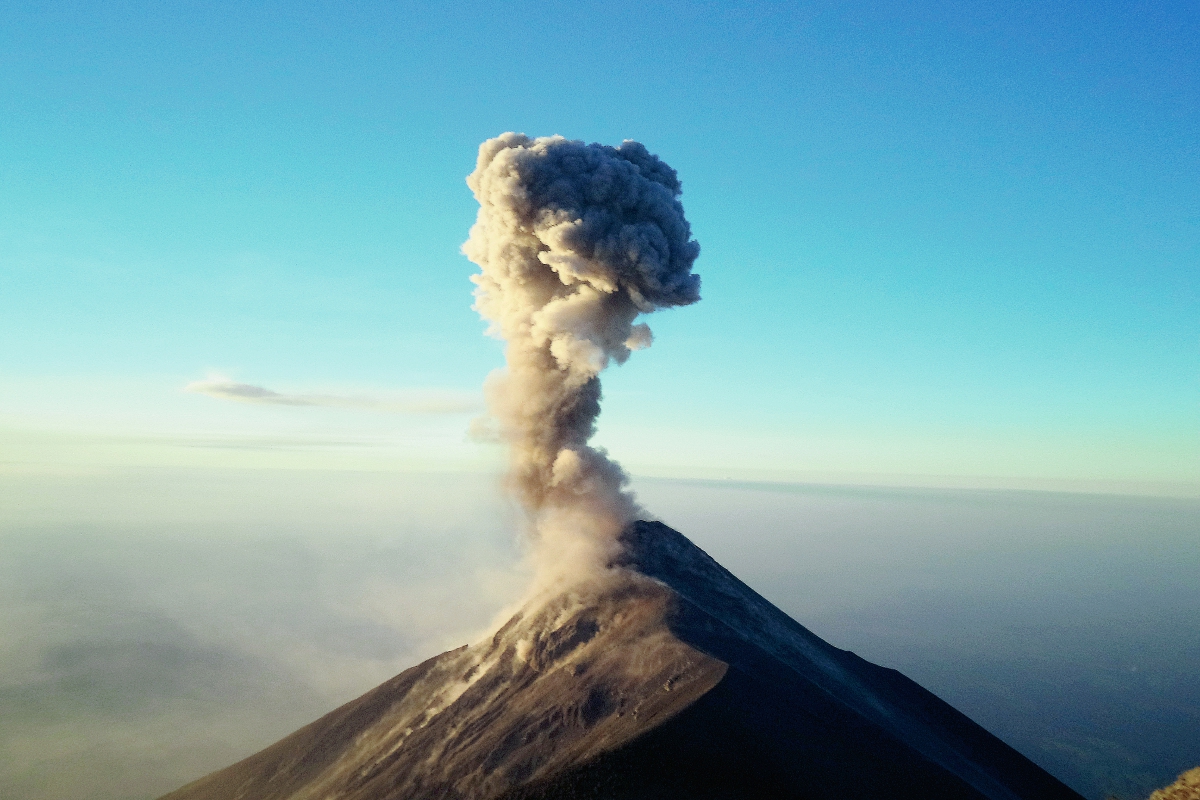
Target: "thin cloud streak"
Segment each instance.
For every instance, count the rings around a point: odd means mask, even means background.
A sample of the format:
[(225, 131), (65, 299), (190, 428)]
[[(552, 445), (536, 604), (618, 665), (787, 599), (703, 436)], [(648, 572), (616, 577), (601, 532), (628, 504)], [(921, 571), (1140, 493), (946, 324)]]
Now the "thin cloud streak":
[(351, 409), (396, 414), (453, 414), (478, 412), (483, 405), (478, 395), (463, 392), (439, 391), (410, 392), (406, 396), (389, 398), (311, 393), (282, 393), (257, 385), (236, 382), (225, 378), (210, 378), (189, 383), (183, 391), (209, 396), (217, 399), (250, 404)]

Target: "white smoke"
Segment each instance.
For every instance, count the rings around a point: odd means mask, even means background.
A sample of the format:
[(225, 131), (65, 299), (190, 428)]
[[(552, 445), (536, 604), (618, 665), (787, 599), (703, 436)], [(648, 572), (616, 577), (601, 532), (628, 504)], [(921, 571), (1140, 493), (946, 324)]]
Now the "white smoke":
[(675, 171), (633, 140), (616, 148), (555, 137), (532, 138), (510, 132), (480, 145), (477, 167), (467, 180), (481, 207), (463, 251), (482, 271), (471, 279), (477, 284), (475, 309), (490, 322), (489, 333), (507, 341), (507, 368), (492, 374), (484, 388), (494, 430), (511, 451), (510, 485), (532, 518), (543, 575), (569, 579), (608, 562), (616, 547), (616, 536), (639, 512), (622, 469), (601, 450), (588, 446), (600, 408), (600, 372), (611, 362), (623, 363), (633, 351), (651, 345), (650, 328), (633, 320), (658, 308), (692, 304), (699, 299), (700, 278), (690, 271), (699, 251), (679, 201), (680, 187)]

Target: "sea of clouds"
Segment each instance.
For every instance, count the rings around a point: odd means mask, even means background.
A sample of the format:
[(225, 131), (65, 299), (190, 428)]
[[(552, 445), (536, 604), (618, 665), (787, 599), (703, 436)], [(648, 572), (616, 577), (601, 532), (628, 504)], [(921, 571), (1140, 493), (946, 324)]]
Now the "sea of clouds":
[[(239, 759), (422, 659), (479, 637), (531, 579), (519, 537), (519, 515), (491, 475), (309, 470), (211, 470), (158, 468), (6, 476), (0, 510), (0, 794), (11, 800), (150, 798)], [(892, 489), (635, 479), (633, 487), (648, 510), (686, 534), (752, 586), (831, 643), (900, 670), (945, 698), (1089, 797), (1142, 797), (1193, 764), (1200, 749), (1200, 693), (1193, 679), (1200, 660), (1200, 590), (1196, 582), (1200, 505), (1197, 501), (1054, 493)]]

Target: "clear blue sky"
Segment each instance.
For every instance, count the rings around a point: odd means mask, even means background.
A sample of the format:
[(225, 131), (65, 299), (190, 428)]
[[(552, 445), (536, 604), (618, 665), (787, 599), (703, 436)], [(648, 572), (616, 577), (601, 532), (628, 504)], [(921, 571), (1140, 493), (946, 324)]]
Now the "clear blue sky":
[(392, 417), (364, 410), (247, 406), (180, 390), (210, 373), (279, 391), (385, 395), (414, 390), (474, 391), (502, 356), (470, 307), (472, 265), (458, 252), (476, 211), (465, 181), (480, 141), (507, 130), (612, 143), (635, 137), (680, 171), (685, 207), (701, 246), (702, 303), (649, 318), (657, 343), (608, 375), (599, 441), (637, 473), (743, 477), (991, 480), (1157, 486), (1188, 493), (1200, 482), (1200, 9), (1193, 3), (887, 3), (535, 3), (6, 3), (0, 14), (0, 439), (13, 463), (79, 460), (90, 435), (164, 442), (136, 459), (184, 459), (170, 448), (189, 437), (320, 436), (390, 441), (406, 464), (486, 461), (462, 437), (468, 417)]

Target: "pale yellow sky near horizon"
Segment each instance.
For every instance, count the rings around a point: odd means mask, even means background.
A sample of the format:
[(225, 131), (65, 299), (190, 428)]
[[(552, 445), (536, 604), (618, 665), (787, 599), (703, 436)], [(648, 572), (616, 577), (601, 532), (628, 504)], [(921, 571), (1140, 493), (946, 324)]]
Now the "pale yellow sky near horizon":
[[(317, 391), (354, 397), (360, 408), (242, 402), (185, 391), (189, 382), (173, 375), (139, 381), (42, 379), (0, 381), (0, 474), (92, 472), (129, 467), (501, 473), (505, 463), (501, 447), (472, 440), (466, 432), (475, 413), (460, 406), (423, 413), (394, 413), (367, 408), (362, 398), (401, 396), (372, 389), (318, 387)], [(982, 489), (1018, 489), (1179, 497), (1200, 497), (1200, 456), (1185, 438), (1129, 441), (1087, 433), (944, 429), (897, 432), (895, 428), (766, 432), (754, 426), (710, 430), (640, 423), (633, 405), (619, 395), (608, 399), (594, 443), (607, 449), (633, 476), (675, 479)]]
[[(221, 433), (181, 434), (33, 430), (0, 426), (0, 475), (84, 475), (119, 472), (126, 469), (277, 471), (363, 471), (370, 472), (502, 474), (504, 467), (501, 449), (422, 432), (392, 432), (385, 436)], [(828, 459), (824, 469), (759, 466), (754, 452), (774, 449), (779, 443), (742, 441), (743, 454), (722, 465), (704, 459), (703, 447), (673, 446), (671, 462), (623, 457), (622, 464), (633, 477), (681, 480), (847, 485), (922, 488), (1022, 490), (1172, 497), (1200, 497), (1200, 483), (1150, 479), (1131, 479), (1099, 469), (1087, 477), (1061, 476), (1049, 470), (1039, 475), (1001, 474), (938, 474), (936, 466), (951, 460), (924, 441), (924, 459), (912, 460), (930, 471), (901, 471), (903, 453), (879, 453), (879, 472), (860, 472), (837, 469), (837, 459)], [(879, 446), (878, 441), (812, 440), (804, 444), (835, 448)], [(619, 447), (609, 447), (614, 454), (622, 452)], [(898, 449), (903, 443), (887, 443)]]

